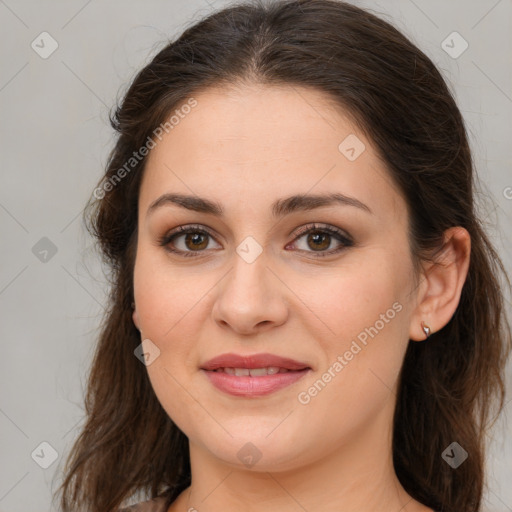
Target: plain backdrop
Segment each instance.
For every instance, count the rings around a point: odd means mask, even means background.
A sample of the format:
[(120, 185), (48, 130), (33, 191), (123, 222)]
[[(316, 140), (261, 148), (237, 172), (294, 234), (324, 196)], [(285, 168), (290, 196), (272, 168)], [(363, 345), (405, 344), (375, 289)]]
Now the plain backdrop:
[[(37, 512), (55, 510), (50, 498), (58, 483), (58, 471), (83, 422), (83, 393), (107, 290), (98, 257), (81, 222), (82, 210), (104, 168), (114, 137), (107, 118), (136, 72), (165, 44), (193, 22), (230, 2), (219, 0), (155, 0), (132, 2), (117, 0), (28, 1), (0, 0), (0, 134), (1, 156), (0, 209), (1, 242), (0, 263), (0, 329), (2, 353), (0, 360), (0, 512)], [(404, 32), (437, 64), (454, 92), (466, 121), (487, 207), (483, 212), (491, 237), (511, 272), (512, 164), (512, 0), (351, 0), (358, 5), (371, 8)], [(493, 440), (488, 457), (489, 487), (485, 497), (486, 511), (512, 512), (512, 428), (505, 420), (512, 410), (510, 394), (505, 412), (490, 436)]]

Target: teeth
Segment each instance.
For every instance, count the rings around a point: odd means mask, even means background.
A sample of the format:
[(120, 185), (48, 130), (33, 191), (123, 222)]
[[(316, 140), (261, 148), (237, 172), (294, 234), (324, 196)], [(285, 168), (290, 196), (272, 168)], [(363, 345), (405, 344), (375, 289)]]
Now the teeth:
[(242, 368), (220, 368), (215, 371), (237, 376), (258, 376), (273, 375), (279, 373), (284, 373), (289, 371), (288, 369), (277, 367), (267, 367), (263, 368), (256, 368), (252, 369)]
[(249, 369), (249, 372), (251, 376), (263, 376), (268, 374), (268, 369), (266, 368), (257, 368), (253, 369)]

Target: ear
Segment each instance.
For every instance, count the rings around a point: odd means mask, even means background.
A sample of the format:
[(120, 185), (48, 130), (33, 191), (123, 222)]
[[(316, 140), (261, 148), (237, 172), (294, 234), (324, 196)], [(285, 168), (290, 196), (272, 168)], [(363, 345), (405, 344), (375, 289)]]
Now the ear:
[(468, 273), (470, 259), (471, 239), (467, 230), (458, 226), (446, 230), (444, 234), (444, 244), (442, 250), (435, 257), (435, 261), (429, 263), (427, 267), (423, 269), (420, 279), (421, 283), (417, 290), (417, 305), (411, 317), (409, 338), (416, 341), (423, 341), (425, 337), (421, 323), (423, 322), (430, 327), (431, 333), (438, 331), (446, 325), (452, 318), (459, 303), (462, 289)]
[(135, 309), (132, 314), (132, 319), (135, 325), (140, 332), (139, 320), (138, 317), (137, 312)]

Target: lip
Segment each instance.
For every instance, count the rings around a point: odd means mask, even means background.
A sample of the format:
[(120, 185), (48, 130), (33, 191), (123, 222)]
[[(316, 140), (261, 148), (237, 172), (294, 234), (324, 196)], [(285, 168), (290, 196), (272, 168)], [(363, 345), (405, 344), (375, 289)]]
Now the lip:
[[(202, 365), (201, 370), (215, 387), (221, 391), (234, 396), (249, 397), (265, 396), (291, 385), (313, 370), (305, 363), (271, 354), (264, 353), (247, 356), (242, 356), (235, 354), (223, 354), (212, 359)], [(289, 372), (260, 376), (238, 376), (215, 371), (219, 368), (245, 368), (250, 369), (267, 367), (271, 366), (285, 368)]]
[(306, 363), (294, 360), (267, 353), (263, 353), (245, 356), (231, 353), (225, 353), (214, 358), (201, 365), (201, 369), (211, 371), (220, 368), (245, 368), (250, 369), (268, 367), (274, 366), (291, 370), (302, 370), (311, 367)]
[(237, 376), (228, 374), (221, 372), (201, 370), (215, 387), (221, 391), (234, 396), (245, 397), (253, 397), (264, 396), (275, 392), (281, 389), (291, 385), (301, 379), (312, 370), (308, 368), (302, 370), (290, 371), (286, 373), (278, 373), (273, 375), (259, 376)]

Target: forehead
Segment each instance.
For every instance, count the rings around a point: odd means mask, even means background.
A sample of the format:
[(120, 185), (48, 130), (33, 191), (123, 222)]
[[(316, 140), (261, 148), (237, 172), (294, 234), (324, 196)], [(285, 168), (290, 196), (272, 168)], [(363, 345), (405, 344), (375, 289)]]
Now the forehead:
[(211, 88), (194, 95), (197, 105), (185, 115), (180, 116), (178, 123), (158, 140), (149, 155), (141, 188), (140, 205), (147, 208), (151, 201), (166, 192), (184, 192), (223, 201), (248, 199), (251, 195), (251, 204), (270, 204), (275, 198), (287, 195), (305, 193), (338, 192), (354, 196), (371, 206), (372, 210), (391, 211), (397, 215), (403, 215), (405, 205), (389, 174), (370, 141), (361, 132), (346, 113), (321, 91), (293, 86), (254, 86), (227, 89)]

